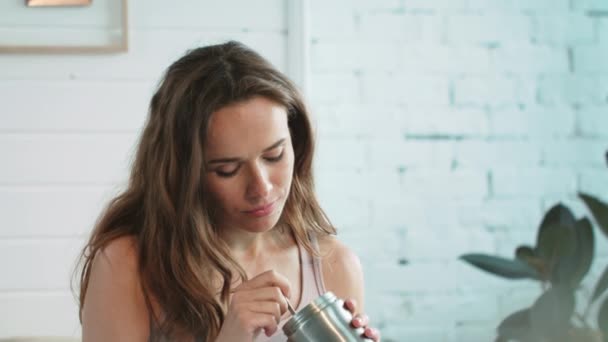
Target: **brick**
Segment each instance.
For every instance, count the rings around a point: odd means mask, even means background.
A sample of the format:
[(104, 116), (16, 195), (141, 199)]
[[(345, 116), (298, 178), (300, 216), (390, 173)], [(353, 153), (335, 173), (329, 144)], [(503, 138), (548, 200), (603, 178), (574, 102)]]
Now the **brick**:
[(598, 76), (574, 74), (557, 74), (553, 75), (544, 75), (539, 77), (538, 86), (538, 99), (540, 104), (557, 105), (570, 105), (593, 104), (605, 104), (608, 97), (608, 78)]
[(607, 1), (601, 0), (573, 0), (573, 8), (576, 10), (593, 11), (598, 10), (602, 11), (604, 10), (608, 10), (608, 3), (605, 2)]
[(309, 26), (311, 39), (334, 41), (340, 39), (353, 39), (356, 35), (356, 15), (354, 10), (351, 6), (345, 7), (344, 4), (336, 1), (328, 2), (310, 1), (310, 13), (308, 17), (310, 21)]
[(482, 226), (488, 228), (492, 232), (496, 229), (505, 229), (507, 230), (522, 227), (535, 227), (542, 216), (539, 199), (500, 199), (492, 198), (481, 202), (467, 202), (458, 204), (455, 209), (458, 214), (456, 221), (463, 226)]
[(310, 47), (311, 61), (311, 68), (314, 73), (332, 71), (332, 72), (341, 71), (350, 71), (358, 69), (362, 67), (362, 62), (360, 56), (361, 45), (352, 41), (346, 42), (313, 42)]
[(363, 265), (375, 263), (399, 264), (399, 259), (403, 258), (403, 242), (405, 235), (400, 231), (392, 229), (383, 229), (377, 225), (372, 225), (365, 222), (359, 229), (352, 229), (338, 225), (333, 219), (331, 222), (337, 225), (339, 240), (353, 250), (360, 259)]
[(414, 76), (416, 75), (392, 74), (365, 73), (362, 77), (362, 85), (363, 101), (368, 103), (411, 104), (431, 103), (440, 105), (449, 103), (449, 85), (448, 81), (445, 77), (425, 75)]
[[(445, 261), (412, 263), (404, 267), (398, 267), (377, 265), (366, 268), (366, 277), (376, 277), (378, 283), (377, 290), (398, 292), (431, 293), (435, 295), (457, 291), (465, 292), (474, 291), (484, 291), (489, 288), (498, 291), (511, 285), (504, 279), (484, 272), (460, 260), (450, 259)], [(478, 246), (474, 251), (462, 251), (463, 254), (474, 252), (493, 254), (493, 250), (487, 250), (482, 246)], [(399, 282), (395, 279), (402, 279), (405, 275), (408, 282)]]
[(580, 171), (579, 176), (579, 191), (586, 193), (591, 194), (608, 203), (608, 170), (604, 168), (604, 169), (595, 170), (593, 169), (587, 169)]
[(603, 107), (586, 107), (579, 110), (577, 114), (579, 135), (583, 137), (596, 138), (604, 138), (608, 137), (608, 105)]
[(466, 9), (466, 0), (404, 0), (403, 4), (406, 10), (429, 10), (433, 11), (454, 10), (461, 10)]
[(602, 143), (598, 141), (588, 140), (565, 140), (544, 142), (540, 145), (543, 151), (543, 164), (551, 167), (561, 166), (584, 167), (588, 166), (593, 167), (604, 167), (606, 164), (605, 157), (605, 153), (608, 146), (608, 139)]
[(403, 115), (403, 109), (398, 106), (380, 106), (373, 104), (362, 104), (340, 103), (338, 104), (329, 104), (316, 106), (313, 110), (313, 115), (320, 138), (329, 137), (347, 138), (358, 137), (377, 139), (385, 139), (389, 138), (396, 139), (401, 138), (403, 134), (403, 125), (401, 124)]
[(337, 0), (330, 3), (318, 0), (311, 1), (312, 8), (316, 8), (322, 10), (327, 6), (335, 6), (339, 8), (352, 8), (358, 11), (364, 12), (371, 11), (401, 11), (403, 7), (400, 0), (380, 0), (371, 2), (366, 0)]
[[(362, 196), (373, 202), (388, 201), (396, 201), (402, 199), (403, 194), (399, 185), (401, 184), (403, 175), (398, 170), (387, 168), (375, 168), (365, 174), (364, 179), (361, 183), (358, 184), (358, 189), (352, 189), (357, 192)], [(360, 191), (365, 188), (365, 194)]]
[(0, 338), (9, 338), (15, 336), (63, 336), (81, 339), (81, 325), (78, 318), (78, 306), (71, 291), (66, 290), (61, 292), (41, 293), (34, 293), (30, 292), (22, 293), (3, 292), (0, 297)]
[(422, 44), (412, 44), (407, 46), (404, 52), (403, 71), (409, 75), (413, 73), (441, 73), (458, 74), (465, 73), (478, 74), (490, 71), (490, 51), (484, 47), (478, 46), (463, 46), (428, 44), (424, 43)]
[[(460, 325), (464, 321), (486, 321), (488, 317), (492, 317), (496, 315), (494, 305), (497, 301), (496, 296), (490, 292), (483, 292), (457, 291), (459, 292), (435, 293), (424, 293), (404, 299), (412, 313), (406, 317), (411, 326), (440, 325), (449, 325), (447, 326)], [(393, 322), (397, 323), (397, 318)]]
[(534, 42), (544, 44), (564, 45), (579, 44), (586, 44), (594, 42), (594, 30), (593, 19), (581, 13), (576, 13), (566, 14), (561, 13), (557, 14), (537, 15), (534, 18), (534, 30), (532, 36)]
[(608, 64), (603, 61), (608, 60), (608, 45), (599, 46), (596, 45), (592, 46), (583, 46), (573, 47), (574, 72), (583, 72), (592, 73), (597, 72), (604, 73), (608, 72)]
[(484, 169), (505, 166), (512, 166), (533, 167), (539, 165), (542, 156), (540, 148), (534, 142), (520, 141), (494, 141), (480, 140), (478, 141), (460, 141), (455, 144), (456, 163), (460, 167)]
[(401, 13), (389, 12), (373, 12), (369, 13), (364, 13), (360, 16), (359, 27), (360, 36), (365, 42), (370, 41), (375, 42), (379, 41), (398, 42), (403, 43), (418, 40), (420, 35), (419, 30), (419, 21), (417, 17), (413, 15), (405, 16)]
[(69, 239), (59, 239), (47, 240), (43, 239), (29, 240), (0, 240), (0, 265), (4, 274), (0, 281), (0, 290), (4, 291), (13, 290), (69, 290), (72, 272), (79, 253), (84, 244), (83, 238), (71, 238)]
[[(450, 205), (435, 201), (425, 200), (421, 200), (417, 194), (409, 193), (403, 193), (400, 199), (392, 199), (380, 198), (372, 201), (372, 220), (375, 226), (381, 227), (384, 230), (390, 229), (397, 230), (418, 229), (421, 227), (435, 228), (442, 227), (452, 227), (456, 226), (466, 228), (476, 224), (480, 226), (481, 224), (466, 222), (460, 225), (459, 217), (463, 214), (458, 212), (459, 206)], [(464, 202), (468, 203), (471, 201), (461, 199), (459, 203)], [(428, 213), (440, 213), (440, 215), (433, 215)], [(408, 254), (408, 256), (418, 257), (416, 255)], [(410, 253), (406, 249), (405, 253)]]
[(0, 155), (4, 157), (3, 166), (0, 170), (0, 183), (7, 184), (19, 184), (23, 185), (56, 183), (69, 184), (114, 184), (118, 182), (126, 181), (129, 172), (128, 167), (136, 141), (135, 133), (105, 134), (67, 134), (63, 135), (51, 134), (6, 134), (0, 135)]
[(315, 158), (316, 158), (315, 162), (319, 167), (326, 168), (330, 168), (334, 170), (341, 170), (362, 169), (366, 168), (367, 162), (368, 150), (367, 143), (359, 139), (351, 139), (326, 138), (324, 139), (318, 139), (317, 143), (318, 149)]
[(359, 92), (359, 79), (353, 73), (312, 73), (310, 79), (310, 83), (312, 86), (310, 88), (310, 98), (312, 102), (323, 104), (347, 102), (354, 101), (360, 97)]
[(511, 107), (492, 111), (489, 116), (490, 120), (490, 133), (492, 137), (511, 138), (533, 138), (562, 137), (571, 136), (575, 133), (576, 125), (576, 116), (574, 110), (568, 107), (564, 107), (550, 108), (538, 106), (526, 106), (525, 108)]
[(437, 15), (420, 13), (413, 14), (409, 14), (401, 12), (369, 12), (361, 15), (359, 22), (359, 32), (363, 43), (387, 42), (407, 43), (416, 42), (439, 43), (444, 35), (443, 17)]
[[(527, 42), (531, 33), (531, 21), (529, 17), (522, 15), (506, 15), (486, 14), (482, 15), (470, 14), (465, 15), (451, 15), (447, 17), (447, 38), (450, 43), (481, 44), (493, 44), (507, 42)], [(506, 31), (504, 27), (510, 27)]]
[[(497, 324), (494, 322), (483, 322), (476, 321), (472, 322), (468, 322), (457, 324), (454, 328), (453, 337), (453, 341), (483, 342), (490, 341), (494, 341), (497, 336), (496, 330)], [(484, 317), (487, 320), (494, 316), (488, 315)], [(486, 311), (488, 311), (488, 307), (486, 306)], [(463, 310), (467, 310), (464, 307)]]
[[(7, 115), (0, 122), (0, 130), (17, 131), (21, 132), (26, 131), (127, 131), (136, 133), (145, 121), (149, 102), (153, 94), (154, 85), (150, 82), (103, 82), (69, 81), (52, 82), (38, 81), (5, 81), (0, 83), (0, 90), (5, 108), (11, 108), (12, 115)], [(30, 100), (34, 93), (36, 101)]]
[(408, 140), (398, 139), (392, 140), (380, 139), (370, 142), (370, 150), (371, 166), (375, 168), (383, 167), (387, 167), (393, 170), (403, 167), (407, 168), (412, 167), (432, 167), (446, 170), (450, 168), (454, 159), (454, 150), (453, 143), (448, 141), (418, 140)]
[(533, 1), (525, 0), (514, 0), (517, 9), (522, 10), (535, 11), (544, 12), (544, 13), (553, 11), (558, 12), (563, 12), (569, 10), (569, 0), (537, 0)]
[(115, 191), (112, 187), (91, 186), (87, 187), (78, 186), (74, 187), (56, 187), (8, 187), (0, 188), (0, 205), (3, 209), (3, 213), (0, 217), (0, 237), (30, 237), (43, 236), (54, 237), (84, 235), (92, 228), (98, 215)]
[(511, 76), (493, 77), (468, 76), (458, 78), (453, 81), (454, 104), (459, 105), (491, 106), (496, 107), (521, 103), (530, 103), (534, 102), (535, 94), (535, 86), (532, 82)]
[(596, 18), (596, 35), (598, 42), (605, 45), (608, 41), (608, 18), (604, 17), (600, 18)]
[[(491, 232), (479, 227), (456, 228), (454, 224), (447, 226), (436, 225), (433, 230), (425, 226), (413, 227), (405, 230), (405, 238), (403, 243), (404, 257), (407, 259), (417, 263), (427, 261), (457, 260), (460, 255), (465, 251), (471, 251), (477, 248), (494, 248), (495, 239)], [(436, 210), (435, 214), (441, 214), (441, 210)]]
[(430, 170), (413, 170), (403, 173), (402, 191), (411, 195), (416, 195), (422, 198), (461, 198), (477, 199), (485, 197), (488, 193), (486, 185), (486, 173), (480, 170), (459, 170), (450, 172)]
[(566, 47), (537, 46), (528, 44), (513, 44), (498, 47), (494, 52), (495, 69), (502, 72), (525, 73), (534, 73), (545, 72), (547, 73), (568, 72), (569, 67), (568, 58), (568, 53)]
[[(362, 69), (380, 71), (391, 71), (399, 69), (402, 65), (404, 60), (404, 47), (399, 45), (386, 42), (377, 42), (364, 44), (355, 41), (325, 42), (318, 41), (312, 43), (311, 48), (312, 72), (358, 71)], [(377, 51), (384, 51), (379, 55)]]
[(543, 195), (563, 195), (576, 192), (576, 176), (573, 171), (565, 169), (543, 168), (499, 168), (491, 171), (491, 179), (493, 195), (497, 198), (536, 197)]
[(486, 135), (488, 132), (488, 119), (485, 111), (474, 108), (467, 108), (426, 106), (407, 111), (404, 118), (405, 130), (406, 136), (442, 136), (465, 137), (477, 137)]
[(521, 0), (468, 0), (468, 8), (471, 10), (480, 10), (493, 12), (516, 11), (537, 11), (543, 13), (554, 11), (560, 13), (569, 10), (569, 4), (568, 0), (537, 0), (533, 1)]
[[(383, 175), (385, 179), (379, 179), (371, 177), (369, 173), (358, 170), (353, 170), (347, 169), (340, 171), (335, 170), (332, 166), (326, 166), (318, 165), (314, 168), (317, 174), (316, 181), (316, 188), (319, 198), (324, 199), (324, 198), (331, 199), (338, 198), (339, 200), (354, 199), (369, 199), (373, 198), (374, 191), (372, 190), (382, 187), (382, 184), (378, 185), (372, 182), (382, 183), (386, 182), (390, 179), (388, 175)], [(398, 187), (395, 186), (395, 182), (392, 180), (391, 186), (395, 189), (394, 193), (398, 195)], [(394, 176), (397, 177), (396, 171)]]
[(338, 201), (330, 199), (326, 197), (322, 199), (322, 206), (332, 223), (337, 227), (360, 226), (367, 227), (371, 226), (370, 215), (370, 209), (367, 200), (360, 198), (352, 198), (342, 199)]

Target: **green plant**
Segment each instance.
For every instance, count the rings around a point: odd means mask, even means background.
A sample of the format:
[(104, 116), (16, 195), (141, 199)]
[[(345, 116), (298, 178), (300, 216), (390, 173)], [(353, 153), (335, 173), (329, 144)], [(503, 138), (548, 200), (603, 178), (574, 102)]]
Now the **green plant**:
[[(497, 342), (513, 341), (528, 342), (584, 342), (608, 342), (608, 300), (602, 296), (608, 287), (608, 265), (604, 270), (585, 306), (585, 310), (581, 313), (576, 310), (576, 293), (580, 288), (581, 282), (590, 269), (594, 258), (595, 242), (593, 222), (586, 217), (576, 219), (569, 208), (561, 204), (557, 204), (546, 213), (538, 229), (536, 246), (519, 246), (515, 251), (515, 257), (511, 259), (483, 254), (464, 254), (460, 259), (484, 271), (509, 279), (532, 279), (540, 282), (543, 292), (530, 307), (518, 311), (505, 318), (497, 328)], [(580, 192), (579, 197), (585, 204), (595, 221), (595, 226), (608, 238), (608, 205), (592, 196)], [(599, 310), (594, 323), (590, 313), (593, 305), (599, 305)]]

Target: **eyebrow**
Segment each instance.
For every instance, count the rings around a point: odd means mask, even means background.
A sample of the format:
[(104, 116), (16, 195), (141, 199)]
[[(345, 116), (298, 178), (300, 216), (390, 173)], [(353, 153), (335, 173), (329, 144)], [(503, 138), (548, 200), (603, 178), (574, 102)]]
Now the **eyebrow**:
[[(229, 163), (235, 162), (239, 162), (243, 159), (236, 157), (227, 157), (229, 158), (224, 158), (214, 159), (209, 161), (208, 164)], [(285, 142), (286, 138), (282, 138), (270, 146), (264, 149), (263, 152), (266, 152), (271, 150), (279, 146)]]

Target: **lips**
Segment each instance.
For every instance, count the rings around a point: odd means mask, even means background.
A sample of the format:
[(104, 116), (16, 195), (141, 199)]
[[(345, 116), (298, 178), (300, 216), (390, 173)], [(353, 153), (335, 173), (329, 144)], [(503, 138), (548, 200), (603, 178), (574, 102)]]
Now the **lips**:
[(245, 211), (245, 213), (258, 217), (261, 217), (269, 215), (274, 209), (274, 208), (276, 201), (274, 201), (269, 203), (255, 208), (251, 210)]

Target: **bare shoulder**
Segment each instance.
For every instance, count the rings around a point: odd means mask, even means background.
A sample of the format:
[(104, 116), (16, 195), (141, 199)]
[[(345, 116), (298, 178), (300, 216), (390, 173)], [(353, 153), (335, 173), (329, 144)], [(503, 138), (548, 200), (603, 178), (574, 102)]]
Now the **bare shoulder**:
[(134, 238), (130, 237), (122, 237), (112, 241), (95, 255), (92, 265), (85, 299), (83, 305), (82, 315), (83, 341), (146, 341), (149, 334), (149, 315), (141, 285), (138, 270), (137, 250)]
[(110, 267), (118, 272), (126, 272), (130, 274), (132, 271), (137, 270), (138, 265), (136, 241), (134, 237), (130, 236), (124, 236), (111, 241), (108, 245), (101, 249), (99, 254), (95, 258), (94, 263), (98, 264), (101, 267)]
[(334, 236), (329, 235), (319, 239), (319, 246), (324, 266), (334, 267), (341, 266), (353, 267), (360, 271), (361, 269), (360, 261), (357, 255), (347, 246)]
[(359, 303), (358, 310), (362, 310), (364, 298), (364, 282), (362, 266), (359, 258), (350, 248), (340, 241), (334, 236), (327, 236), (319, 239), (319, 246), (322, 259), (322, 271), (325, 285), (327, 290), (331, 291), (339, 297), (346, 299), (354, 299)]

